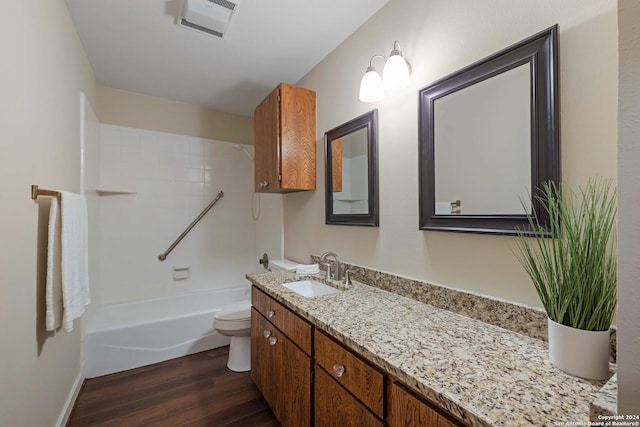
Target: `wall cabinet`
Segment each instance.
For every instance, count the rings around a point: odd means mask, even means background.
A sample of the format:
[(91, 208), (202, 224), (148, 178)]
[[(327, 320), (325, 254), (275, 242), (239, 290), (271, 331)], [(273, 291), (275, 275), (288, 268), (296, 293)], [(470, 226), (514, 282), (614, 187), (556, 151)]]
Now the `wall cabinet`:
[(255, 192), (276, 192), (281, 193), (308, 190), (315, 190), (316, 182), (316, 96), (314, 91), (282, 83), (256, 107), (254, 114), (255, 149)]

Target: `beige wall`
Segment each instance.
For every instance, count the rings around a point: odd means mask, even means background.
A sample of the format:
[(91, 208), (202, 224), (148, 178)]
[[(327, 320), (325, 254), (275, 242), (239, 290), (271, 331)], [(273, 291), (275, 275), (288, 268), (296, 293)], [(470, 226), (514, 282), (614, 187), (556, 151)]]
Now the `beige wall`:
[(44, 328), (44, 267), (46, 227), (48, 200), (31, 201), (30, 184), (38, 184), (44, 188), (80, 191), (80, 105), (80, 91), (84, 91), (92, 102), (95, 98), (95, 84), (93, 75), (68, 13), (64, 0), (24, 0), (15, 2), (4, 2), (4, 12), (8, 18), (0, 28), (0, 52), (3, 52), (0, 69), (0, 148), (0, 191), (2, 195), (0, 215), (0, 325), (0, 426), (48, 427), (56, 425), (76, 382), (81, 379), (80, 335), (77, 321), (73, 332), (45, 333)]
[(640, 3), (636, 0), (619, 0), (620, 75), (619, 84), (619, 168), (618, 172), (619, 196), (618, 279), (618, 411), (622, 414), (640, 414), (640, 262), (640, 199), (637, 192), (640, 187), (640, 107), (638, 100), (640, 96)]
[(97, 86), (97, 104), (96, 113), (100, 122), (104, 123), (157, 131), (198, 137), (245, 144), (254, 144), (253, 129), (253, 118), (213, 110), (191, 104), (160, 98), (103, 86)]
[[(561, 142), (563, 179), (570, 184), (584, 183), (590, 175), (616, 177), (617, 91), (617, 0), (485, 0), (481, 1), (467, 0), (392, 0), (298, 83), (317, 92), (317, 116), (318, 183), (316, 191), (284, 195), (285, 256), (299, 260), (329, 250), (337, 252), (343, 260), (530, 305), (540, 305), (533, 286), (513, 255), (514, 238), (489, 235), (418, 231), (418, 102), (417, 91), (444, 76), (557, 23), (560, 29)], [(323, 132), (374, 108), (379, 108), (380, 228), (326, 226), (324, 216), (324, 185)], [(394, 40), (398, 40), (412, 66), (411, 87), (374, 105), (358, 101), (359, 82), (373, 54), (389, 54)]]

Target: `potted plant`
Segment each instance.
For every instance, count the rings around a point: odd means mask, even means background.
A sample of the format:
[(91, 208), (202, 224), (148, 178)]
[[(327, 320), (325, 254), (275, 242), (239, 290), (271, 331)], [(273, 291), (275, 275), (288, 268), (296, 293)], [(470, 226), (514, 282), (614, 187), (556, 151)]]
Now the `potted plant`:
[(548, 316), (549, 338), (549, 358), (552, 364), (570, 374), (589, 379), (607, 379), (609, 375), (609, 331), (616, 308), (616, 258), (612, 241), (616, 214), (616, 192), (610, 181), (590, 180), (585, 188), (575, 192), (551, 183), (544, 183), (542, 194), (538, 199), (549, 215), (548, 229), (552, 238), (545, 238), (542, 232), (545, 228), (535, 212), (528, 217), (530, 227), (538, 233), (533, 237), (527, 237), (522, 232), (518, 234), (518, 258), (532, 280)]

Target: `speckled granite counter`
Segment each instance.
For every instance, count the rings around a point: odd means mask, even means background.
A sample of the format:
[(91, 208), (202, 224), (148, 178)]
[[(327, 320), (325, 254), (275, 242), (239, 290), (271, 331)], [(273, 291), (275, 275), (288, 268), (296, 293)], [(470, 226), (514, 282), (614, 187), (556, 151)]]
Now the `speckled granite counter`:
[[(564, 373), (549, 364), (546, 342), (529, 337), (392, 293), (356, 282), (353, 287), (341, 293), (306, 299), (280, 284), (303, 278), (289, 273), (270, 273), (250, 274), (246, 276), (253, 284), (354, 351), (395, 376), (412, 388), (472, 426), (553, 426), (560, 422), (589, 422), (590, 401), (604, 384), (580, 379)], [(342, 287), (336, 282), (329, 282), (335, 287)]]
[(595, 394), (590, 405), (590, 417), (591, 421), (596, 422), (601, 421), (605, 417), (609, 417), (617, 414), (617, 373), (599, 390)]

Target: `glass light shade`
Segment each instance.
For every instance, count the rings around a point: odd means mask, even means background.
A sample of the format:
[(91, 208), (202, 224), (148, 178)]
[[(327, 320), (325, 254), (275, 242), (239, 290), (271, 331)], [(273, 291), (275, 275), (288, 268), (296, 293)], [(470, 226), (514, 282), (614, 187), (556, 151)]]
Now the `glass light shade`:
[(380, 76), (372, 67), (369, 67), (366, 72), (361, 81), (360, 87), (359, 98), (362, 102), (373, 102), (380, 101), (384, 96), (384, 91), (382, 78)]
[(399, 53), (393, 54), (393, 52), (385, 64), (383, 72), (383, 82), (385, 90), (394, 90), (403, 88), (409, 85), (410, 81), (410, 76), (408, 66), (404, 58)]

